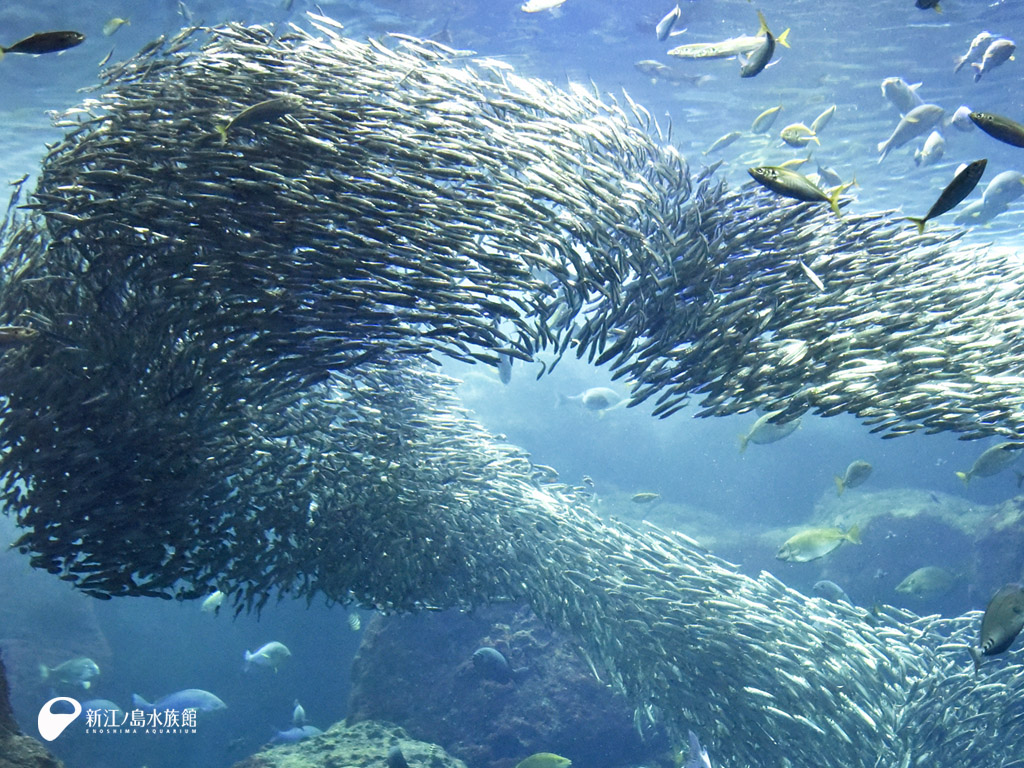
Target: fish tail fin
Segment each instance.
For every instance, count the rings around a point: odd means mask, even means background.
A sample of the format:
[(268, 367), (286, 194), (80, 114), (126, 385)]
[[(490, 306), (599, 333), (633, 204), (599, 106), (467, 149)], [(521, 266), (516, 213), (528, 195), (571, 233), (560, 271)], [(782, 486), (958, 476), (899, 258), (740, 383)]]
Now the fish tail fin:
[(942, 10), (939, 4), (937, 2), (933, 7), (936, 12), (941, 14)]
[(966, 57), (956, 57), (954, 61), (955, 66), (954, 67), (954, 73), (958, 73), (966, 61)]
[(927, 219), (926, 218), (912, 217), (905, 217), (910, 221), (915, 223), (917, 227), (918, 234), (922, 234), (924, 230)]
[(747, 448), (749, 441), (749, 437), (745, 434), (741, 434), (739, 437), (739, 452), (744, 453)]
[(841, 496), (845, 488), (845, 484), (842, 477), (838, 476), (834, 476), (834, 481), (836, 485), (837, 489), (837, 495)]
[(776, 43), (781, 45), (787, 48), (791, 47), (788, 42), (788, 35), (791, 30), (787, 27), (776, 39)]
[(970, 475), (971, 474), (957, 471), (955, 474), (964, 484), (966, 487), (969, 483)]
[(87, 690), (91, 687), (91, 681), (82, 681), (81, 684), (83, 688)]
[(878, 151), (880, 152), (880, 156), (877, 163), (881, 164), (889, 152), (890, 146), (888, 141), (883, 141), (885, 142), (880, 142), (877, 146)]
[(976, 62), (972, 62), (971, 67), (975, 70), (974, 77), (974, 81), (978, 82), (980, 79), (984, 70), (983, 65)]
[(845, 536), (846, 540), (854, 544), (861, 544), (862, 542), (858, 525), (854, 524), (846, 533)]
[(832, 209), (839, 218), (842, 218), (841, 212), (838, 205), (839, 196), (851, 186), (852, 182), (839, 185), (829, 194), (828, 200)]
[(770, 31), (769, 30), (764, 14), (758, 9), (757, 13), (759, 20), (760, 25), (758, 30), (757, 35), (762, 35)]
[(219, 138), (221, 145), (225, 145), (227, 141), (227, 130), (228, 126), (225, 124), (216, 127), (216, 134)]
[(569, 402), (569, 398), (565, 395), (561, 393), (556, 393), (555, 406), (556, 408), (565, 406)]
[(50, 670), (45, 664), (41, 663), (38, 666), (41, 680), (45, 681), (49, 678)]
[(819, 146), (820, 148), (821, 144), (821, 143), (819, 139), (816, 135), (812, 135), (809, 140), (816, 142)]

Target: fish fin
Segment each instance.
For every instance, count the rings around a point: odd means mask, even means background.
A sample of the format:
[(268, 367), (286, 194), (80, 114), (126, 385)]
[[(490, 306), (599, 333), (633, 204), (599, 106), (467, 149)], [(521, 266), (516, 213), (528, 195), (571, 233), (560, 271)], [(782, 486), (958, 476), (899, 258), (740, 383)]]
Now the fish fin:
[(941, 14), (942, 10), (939, 4), (937, 2), (933, 7), (936, 12)]
[(954, 61), (955, 66), (954, 69), (954, 73), (958, 73), (966, 61), (966, 57), (956, 57)]
[(228, 126), (227, 124), (218, 126), (216, 128), (216, 135), (219, 137), (221, 145), (225, 145), (227, 141), (227, 132)]
[(91, 686), (91, 682), (89, 681), (82, 681), (82, 685), (83, 689), (89, 689)]
[(749, 437), (745, 434), (741, 434), (739, 437), (739, 452), (744, 453), (747, 448), (749, 441)]
[(974, 666), (975, 676), (978, 672), (982, 661), (982, 656), (978, 648), (972, 645), (968, 647), (971, 655)]
[(923, 80), (919, 83), (914, 83), (913, 85), (907, 86), (910, 90), (915, 91), (923, 85), (924, 85), (924, 80)]
[(43, 681), (47, 680), (49, 676), (50, 670), (45, 664), (40, 663), (39, 668), (40, 676)]
[(0, 60), (2, 60), (7, 49), (0, 47)]
[(837, 488), (837, 495), (841, 496), (845, 488), (845, 484), (842, 478), (838, 476), (834, 476), (834, 480)]
[(821, 144), (821, 143), (817, 136), (813, 135), (812, 135), (809, 140), (812, 141), (816, 142), (819, 146), (820, 148)]
[(924, 230), (927, 219), (926, 218), (912, 217), (905, 217), (910, 221), (914, 222), (916, 225), (918, 230), (918, 234), (922, 234)]
[(980, 79), (984, 70), (983, 65), (972, 61), (971, 66), (975, 70), (974, 77), (974, 82), (978, 82)]
[(846, 540), (854, 544), (861, 544), (859, 525), (855, 524), (846, 532), (845, 536)]
[(838, 186), (829, 194), (828, 200), (832, 209), (839, 218), (843, 218), (838, 205), (839, 196), (851, 186), (853, 182), (849, 182)]
[(767, 22), (762, 12), (758, 9), (757, 13), (759, 20), (760, 25), (758, 30), (757, 35), (762, 35), (769, 32)]
[(790, 28), (786, 28), (783, 33), (776, 38), (776, 43), (783, 46), (787, 48), (791, 47), (788, 42), (788, 35), (790, 31)]
[(966, 487), (969, 483), (970, 475), (971, 474), (957, 471), (959, 472), (955, 472), (956, 476), (963, 482)]

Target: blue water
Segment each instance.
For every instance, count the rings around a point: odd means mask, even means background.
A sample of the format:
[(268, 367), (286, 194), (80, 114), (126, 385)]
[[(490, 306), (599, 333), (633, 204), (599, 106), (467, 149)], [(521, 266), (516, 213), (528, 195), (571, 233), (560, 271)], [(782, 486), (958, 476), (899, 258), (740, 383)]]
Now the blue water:
[[(875, 146), (892, 132), (898, 116), (880, 94), (880, 80), (894, 75), (921, 84), (920, 95), (952, 112), (962, 104), (1024, 120), (1021, 61), (1010, 61), (975, 84), (968, 70), (954, 75), (952, 64), (981, 29), (1024, 43), (1024, 16), (1016, 2), (947, 1), (942, 14), (914, 9), (912, 0), (872, 0), (856, 3), (682, 1), (684, 35), (659, 44), (652, 29), (671, 5), (670, 1), (568, 0), (557, 12), (523, 15), (516, 0), (434, 1), (402, 0), (393, 2), (322, 2), (322, 11), (342, 21), (353, 38), (397, 32), (426, 36), (449, 32), (454, 46), (504, 58), (520, 72), (559, 83), (593, 81), (602, 92), (627, 92), (666, 126), (671, 120), (674, 141), (695, 167), (721, 158), (721, 173), (734, 184), (746, 184), (749, 164), (774, 164), (808, 154), (777, 142), (777, 130), (791, 122), (809, 122), (832, 103), (839, 107), (812, 158), (858, 180), (855, 211), (901, 208), (909, 215), (922, 215), (962, 162), (988, 157), (986, 182), (1004, 169), (1024, 170), (1024, 153), (981, 134), (946, 130), (946, 156), (935, 166), (919, 169), (911, 161), (915, 141), (878, 165)], [(558, 395), (610, 384), (607, 373), (565, 360), (554, 374), (536, 381), (536, 369), (516, 364), (510, 385), (502, 385), (492, 369), (449, 364), (448, 370), (463, 380), (463, 399), (489, 429), (530, 450), (536, 462), (554, 466), (569, 484), (592, 480), (598, 511), (616, 512), (610, 500), (641, 491), (659, 492), (665, 502), (696, 510), (724, 531), (757, 533), (810, 520), (816, 504), (834, 492), (832, 477), (856, 457), (872, 462), (871, 491), (908, 488), (961, 496), (978, 505), (994, 505), (1018, 493), (1012, 471), (963, 487), (952, 472), (967, 469), (988, 443), (964, 443), (949, 435), (880, 440), (847, 416), (828, 420), (805, 417), (802, 428), (782, 442), (738, 453), (737, 436), (748, 429), (756, 415), (697, 420), (687, 410), (661, 422), (642, 407), (597, 415), (579, 408), (554, 406)], [(131, 740), (57, 741), (53, 750), (72, 768), (181, 765), (226, 766), (246, 756), (288, 724), (294, 698), (302, 701), (312, 723), (323, 728), (345, 715), (349, 667), (359, 640), (341, 610), (288, 602), (270, 604), (260, 618), (203, 615), (198, 606), (140, 599), (97, 603), (28, 568), (15, 552), (0, 552), (0, 572), (9, 575), (0, 594), (0, 638), (12, 677), (17, 713), (25, 730), (34, 734), (34, 714), (50, 692), (35, 679), (36, 661), (58, 662), (55, 648), (73, 656), (83, 639), (57, 618), (74, 605), (109, 644), (92, 695), (127, 705), (133, 691), (151, 699), (190, 686), (209, 689), (229, 704), (227, 711), (202, 719), (199, 737), (159, 743)], [(46, 29), (80, 29), (88, 42), (59, 56), (7, 56), (0, 64), (0, 179), (34, 173), (46, 147), (61, 134), (50, 126), (46, 111), (70, 108), (83, 98), (78, 89), (94, 84), (99, 60), (113, 47), (115, 61), (183, 23), (176, 1), (79, 2), (28, 0), (0, 6), (0, 45)], [(759, 7), (776, 34), (789, 27), (792, 48), (777, 50), (777, 63), (752, 80), (739, 79), (736, 61), (670, 62), (663, 54), (671, 44), (712, 41), (756, 32)], [(309, 2), (209, 2), (186, 2), (195, 20), (301, 24)], [(747, 129), (756, 114), (779, 103), (785, 107), (769, 139), (748, 136), (706, 160), (700, 153), (723, 133)], [(967, 239), (1018, 248), (1024, 200), (991, 224), (968, 233)], [(272, 639), (286, 643), (294, 655), (277, 674), (263, 670), (242, 674), (242, 655)], [(700, 86), (653, 80), (633, 67), (640, 59), (660, 59), (684, 72), (713, 78)], [(107, 39), (99, 31), (110, 16), (128, 17), (132, 22)], [(982, 608), (985, 596), (973, 596), (951, 609)], [(922, 556), (908, 541), (907, 555)]]

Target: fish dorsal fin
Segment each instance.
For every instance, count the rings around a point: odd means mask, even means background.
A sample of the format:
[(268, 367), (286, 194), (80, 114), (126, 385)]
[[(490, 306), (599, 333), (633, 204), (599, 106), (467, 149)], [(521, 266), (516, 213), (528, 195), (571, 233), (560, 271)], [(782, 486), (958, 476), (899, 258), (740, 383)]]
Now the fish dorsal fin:
[(760, 25), (758, 30), (757, 35), (762, 35), (768, 33), (769, 29), (765, 18), (762, 11), (761, 13), (760, 9), (757, 13), (758, 15)]

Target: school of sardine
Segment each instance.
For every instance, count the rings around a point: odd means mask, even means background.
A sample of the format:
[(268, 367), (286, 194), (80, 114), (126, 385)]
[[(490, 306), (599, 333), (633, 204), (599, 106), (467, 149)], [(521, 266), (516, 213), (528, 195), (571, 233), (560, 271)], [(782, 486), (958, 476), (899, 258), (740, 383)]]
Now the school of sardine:
[(1, 233), (0, 321), (7, 330), (0, 366), (0, 462), (6, 506), (26, 532), (17, 543), (34, 563), (98, 597), (141, 595), (198, 599), (220, 589), (239, 612), (287, 595), (399, 611), (524, 599), (548, 624), (574, 634), (594, 673), (635, 701), (637, 723), (662, 722), (679, 745), (693, 729), (720, 765), (890, 767), (1018, 764), (1024, 730), (1022, 653), (1014, 650), (973, 667), (980, 613), (949, 619), (804, 597), (765, 572), (751, 579), (680, 533), (603, 522), (590, 508), (590, 489), (564, 486), (459, 408), (454, 384), (431, 364), (440, 354), (497, 365), (501, 355), (528, 361), (544, 349), (609, 365), (632, 385), (633, 404), (655, 397), (655, 413), (666, 417), (697, 396), (705, 416), (765, 409), (777, 426), (808, 412), (853, 414), (889, 436), (918, 430), (1019, 436), (1024, 410), (1022, 267), (1005, 254), (956, 246), (957, 234), (939, 227), (917, 235), (893, 212), (837, 217), (817, 204), (786, 201), (751, 185), (732, 192), (708, 173), (692, 175), (655, 120), (627, 96), (601, 98), (590, 86), (562, 89), (514, 74), (506, 64), (399, 35), (385, 43), (349, 41), (329, 19), (312, 16), (318, 34), (235, 24), (158, 41), (106, 73), (103, 90), (60, 120), (70, 131), (47, 155), (34, 192), (17, 189)]

